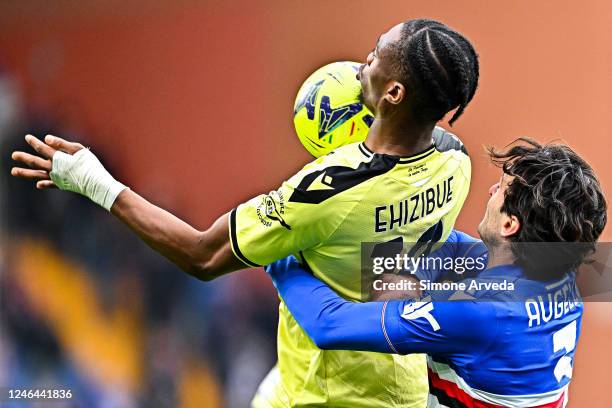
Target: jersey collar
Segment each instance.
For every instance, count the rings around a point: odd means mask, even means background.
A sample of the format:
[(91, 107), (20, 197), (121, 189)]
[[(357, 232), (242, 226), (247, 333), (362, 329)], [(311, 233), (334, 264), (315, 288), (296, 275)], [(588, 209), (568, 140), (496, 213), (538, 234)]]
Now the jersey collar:
[(420, 152), (413, 155), (407, 156), (401, 156), (382, 154), (373, 152), (366, 146), (364, 142), (361, 142), (358, 147), (362, 154), (369, 158), (371, 158), (375, 155), (387, 156), (398, 160), (398, 163), (410, 163), (418, 161), (434, 153), (436, 149), (434, 143), (428, 148)]

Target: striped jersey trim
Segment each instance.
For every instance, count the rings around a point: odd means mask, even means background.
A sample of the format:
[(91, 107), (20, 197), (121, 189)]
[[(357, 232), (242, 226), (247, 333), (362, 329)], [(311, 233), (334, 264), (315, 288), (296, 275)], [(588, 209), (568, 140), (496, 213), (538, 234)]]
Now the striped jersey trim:
[(231, 248), (235, 256), (241, 261), (245, 264), (250, 267), (260, 267), (261, 265), (255, 263), (250, 261), (241, 251), (239, 247), (237, 238), (236, 219), (236, 213), (237, 209), (235, 208), (231, 211), (229, 219), (230, 239)]
[(465, 408), (477, 407), (482, 408), (524, 408), (528, 407), (535, 408), (562, 408), (566, 405), (567, 387), (542, 394), (522, 395), (500, 395), (487, 392), (470, 387), (451, 367), (445, 364), (435, 362), (429, 355), (427, 358), (430, 392), (428, 408), (436, 407)]
[(383, 333), (388, 344), (392, 352), (396, 354), (399, 354), (397, 350), (396, 350), (389, 337), (387, 332), (385, 322), (385, 318), (386, 310), (388, 305), (388, 301), (386, 301), (383, 306), (382, 311), (381, 324)]

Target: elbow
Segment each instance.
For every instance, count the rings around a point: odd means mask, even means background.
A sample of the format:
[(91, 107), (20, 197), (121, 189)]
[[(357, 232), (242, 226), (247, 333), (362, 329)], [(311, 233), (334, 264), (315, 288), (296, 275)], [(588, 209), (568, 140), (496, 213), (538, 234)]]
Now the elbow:
[(192, 276), (201, 281), (207, 282), (211, 281), (221, 275), (211, 263), (212, 262), (192, 262), (184, 268), (185, 272)]
[(314, 341), (316, 346), (320, 349), (323, 350), (333, 350), (334, 348), (332, 344), (328, 341), (325, 339), (322, 340), (320, 339)]
[(218, 258), (211, 242), (209, 242), (207, 234), (202, 232), (198, 234), (196, 243), (185, 255), (186, 262), (183, 268), (185, 272), (199, 280), (207, 282), (212, 280), (223, 274), (221, 273), (219, 266)]
[(325, 331), (319, 330), (312, 330), (308, 333), (314, 343), (319, 349), (324, 350), (332, 350), (337, 348), (335, 340), (333, 337), (328, 335)]

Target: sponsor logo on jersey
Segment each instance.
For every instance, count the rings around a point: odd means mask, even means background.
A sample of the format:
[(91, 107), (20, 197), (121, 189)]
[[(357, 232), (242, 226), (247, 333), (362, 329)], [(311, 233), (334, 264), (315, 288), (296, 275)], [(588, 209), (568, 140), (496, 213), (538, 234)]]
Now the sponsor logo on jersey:
[(274, 191), (263, 197), (262, 201), (257, 207), (256, 211), (259, 219), (262, 224), (267, 227), (271, 227), (275, 221), (277, 222), (283, 227), (291, 231), (291, 226), (284, 220), (283, 216), (285, 213), (285, 201), (282, 192), (278, 191)]

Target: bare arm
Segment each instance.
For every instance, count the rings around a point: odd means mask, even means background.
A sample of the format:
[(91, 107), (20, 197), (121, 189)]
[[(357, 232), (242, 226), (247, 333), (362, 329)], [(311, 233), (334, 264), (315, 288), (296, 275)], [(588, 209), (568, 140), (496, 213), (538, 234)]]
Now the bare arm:
[[(224, 274), (247, 267), (232, 252), (229, 236), (228, 215), (224, 215), (215, 221), (212, 226), (205, 231), (199, 231), (162, 208), (156, 206), (129, 189), (124, 189), (117, 197), (110, 209), (111, 213), (123, 222), (151, 247), (177, 265), (184, 271), (201, 280), (210, 280)], [(85, 147), (77, 143), (71, 143), (56, 137), (46, 138), (44, 143), (32, 136), (27, 136), (26, 140), (37, 152), (41, 157), (22, 152), (14, 152), (12, 158), (27, 165), (30, 169), (16, 167), (10, 172), (14, 176), (37, 181), (36, 185), (38, 189), (57, 188), (49, 175), (52, 169), (53, 156), (58, 150), (72, 155)]]
[(167, 211), (154, 205), (133, 191), (125, 189), (118, 197), (111, 209), (112, 214), (123, 222), (152, 248), (191, 275), (202, 280), (210, 280), (224, 274), (247, 267), (233, 255), (229, 238), (228, 214), (221, 216), (205, 231), (199, 231)]

